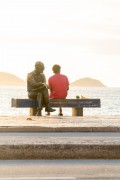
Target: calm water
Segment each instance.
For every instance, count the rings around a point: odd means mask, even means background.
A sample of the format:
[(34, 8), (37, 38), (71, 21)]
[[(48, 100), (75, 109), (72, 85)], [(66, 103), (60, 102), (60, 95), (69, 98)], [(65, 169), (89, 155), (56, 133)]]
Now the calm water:
[[(100, 98), (101, 100), (101, 108), (84, 108), (84, 115), (89, 116), (96, 116), (115, 115), (120, 115), (120, 88), (84, 88), (74, 87), (70, 87), (70, 88), (67, 99), (68, 98), (75, 98), (77, 94), (78, 95), (81, 95), (85, 96), (89, 98)], [(21, 87), (11, 86), (0, 86), (0, 116), (17, 115), (28, 115), (29, 113), (29, 108), (15, 108), (11, 107), (11, 99), (14, 98), (27, 98), (26, 86)], [(71, 109), (65, 108), (63, 110), (64, 115), (71, 115)], [(52, 113), (52, 115), (56, 115), (58, 112), (57, 108), (56, 111), (57, 112)], [(43, 116), (44, 114), (44, 109), (43, 111)]]

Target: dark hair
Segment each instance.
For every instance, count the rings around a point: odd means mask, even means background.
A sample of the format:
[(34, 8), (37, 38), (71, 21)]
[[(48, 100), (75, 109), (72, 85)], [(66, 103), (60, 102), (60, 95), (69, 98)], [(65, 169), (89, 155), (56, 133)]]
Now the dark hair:
[(54, 65), (53, 65), (52, 69), (54, 73), (59, 73), (61, 68), (60, 65), (56, 64)]

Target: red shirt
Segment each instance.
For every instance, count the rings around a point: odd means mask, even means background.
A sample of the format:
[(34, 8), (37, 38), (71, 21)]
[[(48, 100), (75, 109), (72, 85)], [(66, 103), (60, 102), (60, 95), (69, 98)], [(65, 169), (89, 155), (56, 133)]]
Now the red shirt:
[(55, 74), (48, 79), (48, 84), (50, 88), (50, 98), (54, 98), (58, 99), (56, 98), (64, 99), (66, 98), (68, 89), (69, 89), (69, 82), (67, 76), (63, 75), (59, 73), (60, 74)]

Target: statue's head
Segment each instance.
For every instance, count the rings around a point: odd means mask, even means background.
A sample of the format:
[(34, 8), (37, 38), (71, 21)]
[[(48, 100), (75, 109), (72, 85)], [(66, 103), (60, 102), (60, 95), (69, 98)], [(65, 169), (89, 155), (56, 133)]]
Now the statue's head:
[(43, 72), (45, 68), (43, 62), (39, 61), (38, 60), (35, 64), (35, 70), (39, 73), (43, 73)]

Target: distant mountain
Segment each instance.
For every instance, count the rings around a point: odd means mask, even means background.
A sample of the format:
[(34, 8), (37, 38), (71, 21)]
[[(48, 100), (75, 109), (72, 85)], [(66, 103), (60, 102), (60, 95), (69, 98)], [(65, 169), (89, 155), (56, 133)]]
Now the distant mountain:
[(26, 85), (26, 82), (18, 77), (12, 74), (3, 72), (0, 72), (0, 85), (14, 85), (19, 86), (17, 85), (23, 86), (21, 85)]
[(106, 87), (103, 83), (98, 80), (86, 77), (87, 78), (83, 78), (75, 81), (70, 84), (70, 86), (75, 86), (88, 87)]

